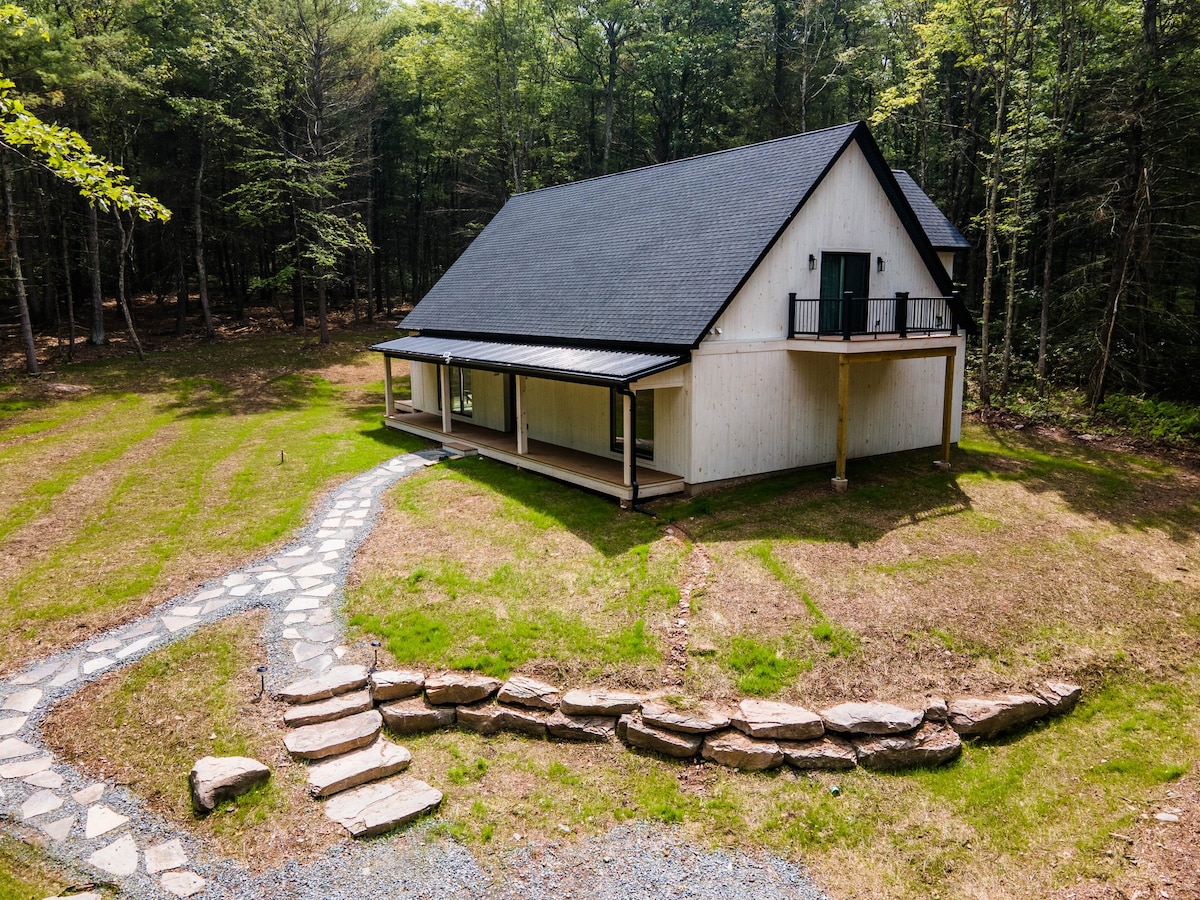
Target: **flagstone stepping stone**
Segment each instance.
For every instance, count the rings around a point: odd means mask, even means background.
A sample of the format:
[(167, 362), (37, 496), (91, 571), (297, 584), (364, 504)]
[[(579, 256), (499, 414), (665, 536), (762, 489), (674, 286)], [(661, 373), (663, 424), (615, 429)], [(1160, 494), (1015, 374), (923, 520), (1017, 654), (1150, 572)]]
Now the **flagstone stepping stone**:
[(345, 549), (347, 542), (343, 539), (329, 539), (322, 542), (318, 550), (323, 553), (333, 551), (339, 551)]
[(317, 562), (308, 565), (299, 570), (295, 573), (296, 577), (318, 577), (331, 575), (335, 573), (335, 569), (322, 562)]
[(597, 690), (593, 691), (576, 689), (567, 692), (561, 699), (560, 708), (564, 714), (579, 716), (618, 716), (636, 711), (641, 708), (642, 698), (631, 693)]
[(309, 545), (304, 545), (284, 554), (285, 557), (301, 557), (309, 555), (312, 551), (312, 547)]
[(653, 701), (647, 701), (642, 704), (641, 713), (642, 720), (647, 724), (661, 729), (688, 734), (706, 734), (728, 727), (731, 719), (724, 711), (708, 706), (702, 706), (690, 711), (681, 711)]
[(304, 596), (309, 597), (324, 598), (329, 596), (336, 590), (336, 585), (329, 583), (322, 583), (304, 590)]
[(56, 662), (49, 662), (41, 665), (12, 679), (9, 683), (15, 686), (31, 685), (37, 683), (54, 674), (57, 669), (59, 664)]
[(298, 640), (301, 638), (299, 631), (294, 628), (285, 628), (281, 634), (281, 638), (285, 640)]
[(253, 592), (255, 585), (251, 584), (241, 584), (230, 589), (230, 594), (235, 597), (243, 597)]
[(339, 635), (339, 630), (334, 624), (328, 624), (310, 627), (303, 634), (305, 640), (316, 643), (330, 643), (336, 640)]
[(370, 674), (370, 688), (373, 698), (378, 702), (402, 699), (418, 695), (423, 690), (425, 678), (423, 673), (409, 670), (378, 670)]
[[(82, 671), (84, 675), (89, 675), (109, 667), (113, 665), (115, 661), (107, 656), (97, 658), (84, 661), (82, 667)], [(188, 622), (187, 619), (182, 621)]]
[(0, 779), (22, 779), (34, 774), (50, 769), (54, 762), (54, 756), (44, 756), (38, 758), (0, 765)]
[(69, 815), (38, 826), (52, 839), (57, 842), (63, 841), (68, 837), (77, 817), (73, 815)]
[(152, 619), (147, 621), (143, 621), (131, 627), (127, 630), (123, 632), (121, 636), (123, 640), (127, 640), (148, 634), (156, 630), (158, 623)]
[[(645, 722), (639, 714), (625, 714), (619, 722), (619, 733), (623, 731), (623, 739), (632, 746), (656, 752), (676, 758), (684, 758), (695, 756), (700, 750), (703, 740), (702, 734), (692, 734), (659, 728)], [(624, 722), (624, 728), (620, 726), (620, 722)]]
[(308, 617), (308, 622), (313, 625), (327, 624), (332, 621), (332, 610), (328, 607), (320, 607), (311, 612)]
[(297, 727), (331, 721), (353, 714), (370, 710), (374, 704), (369, 690), (360, 690), (307, 704), (294, 705), (285, 710), (284, 721), (288, 727)]
[(827, 730), (841, 733), (864, 734), (890, 734), (911, 731), (920, 725), (924, 717), (924, 710), (913, 710), (887, 703), (847, 702), (822, 711), (821, 715)]
[(1078, 685), (1054, 681), (1049, 681), (1036, 689), (1035, 693), (1049, 704), (1051, 714), (1064, 714), (1069, 712), (1077, 705), (1082, 693), (1082, 688)]
[(28, 720), (28, 716), (7, 717), (0, 720), (0, 737), (3, 737), (15, 734), (21, 730)]
[(290, 613), (285, 617), (283, 625), (288, 626), (292, 626), (306, 621), (308, 617), (306, 613)]
[(350, 752), (311, 766), (308, 771), (308, 783), (310, 791), (317, 797), (326, 797), (357, 786), (391, 776), (407, 769), (413, 757), (408, 750), (381, 737), (366, 748)]
[(32, 786), (54, 790), (58, 789), (64, 784), (64, 777), (58, 773), (48, 770), (33, 774), (24, 779), (24, 783)]
[(425, 682), (425, 698), (432, 705), (469, 704), (487, 699), (497, 692), (501, 685), (499, 680), (485, 676), (453, 673), (444, 673), (428, 677)]
[(151, 635), (135, 641), (116, 653), (115, 655), (118, 660), (125, 659), (145, 649), (158, 640), (158, 635)]
[(304, 669), (318, 675), (333, 665), (334, 659), (330, 656), (326, 654), (298, 664), (300, 668)]
[(748, 771), (763, 771), (780, 766), (784, 760), (784, 755), (778, 744), (770, 740), (756, 740), (737, 730), (730, 730), (716, 734), (710, 734), (705, 737), (701, 749), (701, 757), (728, 767)]
[(43, 696), (43, 692), (35, 687), (26, 690), (17, 692), (8, 696), (0, 707), (0, 710), (28, 713), (34, 709)]
[(304, 759), (320, 759), (346, 752), (366, 746), (373, 742), (380, 732), (382, 725), (381, 713), (372, 709), (333, 721), (299, 727), (288, 733), (284, 739), (285, 747), (293, 756)]
[(952, 728), (932, 723), (924, 723), (919, 729), (906, 734), (862, 736), (853, 738), (859, 765), (876, 770), (893, 770), (912, 767), (938, 765), (956, 758), (961, 752), (961, 741), (958, 735)]
[(196, 624), (195, 620), (192, 618), (169, 615), (161, 618), (163, 624), (169, 632), (175, 633), (183, 629)]
[(799, 706), (771, 701), (755, 699), (745, 699), (740, 702), (737, 710), (731, 718), (732, 725), (746, 735), (757, 738), (769, 738), (793, 740), (806, 740), (819, 737), (824, 733), (825, 727), (820, 716)]
[(225, 592), (224, 588), (216, 588), (202, 592), (195, 597), (193, 602), (198, 603), (203, 603), (218, 597), (223, 596)]
[(200, 606), (186, 606), (184, 607), (176, 607), (171, 612), (175, 615), (185, 617), (195, 617), (199, 615), (200, 611)]
[(98, 783), (76, 792), (71, 795), (73, 800), (83, 806), (87, 806), (99, 800), (104, 792), (106, 786), (102, 783)]
[(615, 733), (617, 718), (613, 716), (604, 716), (590, 715), (578, 716), (565, 714), (560, 710), (556, 710), (546, 721), (546, 729), (551, 736), (564, 740), (601, 743), (610, 741)]
[(487, 703), (460, 707), (457, 712), (457, 724), (461, 727), (469, 729), (485, 735), (493, 735), (502, 731), (517, 733), (533, 737), (544, 737), (547, 733), (546, 716), (536, 711)]
[(65, 664), (59, 674), (54, 677), (49, 684), (52, 687), (61, 687), (75, 680), (79, 677), (79, 664), (77, 658)]
[(295, 590), (297, 586), (290, 577), (280, 577), (269, 582), (262, 592), (263, 597), (268, 596), (287, 591)]
[(262, 571), (255, 575), (256, 580), (260, 582), (268, 582), (278, 580), (286, 580), (286, 574), (271, 567), (271, 569)]
[(29, 796), (20, 806), (21, 820), (27, 820), (51, 812), (60, 808), (65, 801), (51, 790), (42, 789)]
[(104, 653), (117, 648), (121, 646), (121, 641), (114, 638), (110, 638), (92, 644), (86, 647), (87, 652), (98, 654)]
[(300, 641), (293, 645), (293, 655), (297, 663), (302, 663), (316, 658), (325, 652), (325, 648), (321, 646)]
[(181, 872), (171, 871), (163, 874), (160, 878), (160, 883), (163, 889), (169, 893), (181, 898), (190, 897), (205, 889), (207, 883), (205, 879), (198, 874), (188, 871)]
[(41, 752), (38, 748), (24, 742), (15, 738), (8, 738), (0, 742), (0, 761), (19, 758)]
[(294, 599), (285, 607), (285, 612), (299, 612), (317, 609), (320, 605), (320, 600), (315, 597), (305, 597), (301, 596)]
[(798, 742), (788, 741), (779, 741), (779, 746), (784, 755), (784, 762), (795, 768), (805, 770), (842, 770), (855, 768), (857, 764), (857, 753), (853, 745), (845, 739), (828, 734), (818, 739)]
[(366, 837), (386, 832), (408, 823), (438, 807), (443, 799), (443, 793), (424, 782), (402, 774), (386, 781), (377, 782), (343, 792), (326, 802), (324, 810), (328, 818), (344, 827), (355, 837)]
[(388, 727), (393, 732), (399, 734), (418, 734), (454, 725), (456, 720), (456, 706), (436, 707), (428, 705), (423, 698), (418, 697), (411, 699), (392, 702), (380, 706), (379, 711)]
[(1013, 694), (996, 697), (961, 699), (949, 703), (947, 722), (959, 735), (974, 737), (990, 737), (1007, 730), (1027, 724), (1048, 714), (1050, 710), (1050, 704), (1040, 697), (1029, 694)]
[(128, 822), (129, 818), (114, 811), (103, 805), (96, 805), (88, 809), (85, 825), (85, 838), (91, 839), (105, 834)]
[(540, 710), (550, 711), (557, 709), (560, 701), (560, 690), (553, 686), (524, 676), (514, 675), (500, 687), (497, 697), (499, 702)]
[(248, 579), (247, 575), (240, 573), (236, 573), (225, 577), (222, 582), (223, 585), (228, 588), (245, 584)]
[(271, 777), (269, 768), (257, 760), (245, 757), (218, 757), (206, 756), (196, 761), (189, 773), (189, 782), (194, 810), (201, 814), (211, 812), (220, 802), (240, 795), (258, 785), (266, 782)]
[(280, 699), (293, 704), (325, 699), (365, 687), (368, 681), (368, 673), (365, 667), (358, 665), (347, 665), (335, 667), (317, 677), (304, 678), (281, 689), (277, 695)]
[(232, 598), (225, 598), (217, 600), (209, 600), (204, 606), (201, 612), (202, 615), (207, 616), (219, 610), (232, 603)]
[(189, 861), (180, 839), (173, 839), (144, 849), (144, 857), (145, 867), (148, 874), (156, 874), (160, 872), (183, 867)]

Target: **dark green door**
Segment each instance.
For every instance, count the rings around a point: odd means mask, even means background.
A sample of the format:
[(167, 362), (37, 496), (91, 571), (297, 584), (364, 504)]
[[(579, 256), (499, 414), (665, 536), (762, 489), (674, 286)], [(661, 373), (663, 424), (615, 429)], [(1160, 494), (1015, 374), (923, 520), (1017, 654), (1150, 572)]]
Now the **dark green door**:
[[(862, 332), (866, 330), (867, 310), (867, 298), (869, 294), (869, 254), (857, 253), (834, 253), (824, 252), (821, 261), (821, 314), (820, 329), (822, 333), (842, 333), (844, 325), (842, 315), (849, 316), (848, 323), (851, 332)], [(842, 300), (845, 292), (851, 292), (855, 301), (850, 304), (850, 309), (844, 311)]]

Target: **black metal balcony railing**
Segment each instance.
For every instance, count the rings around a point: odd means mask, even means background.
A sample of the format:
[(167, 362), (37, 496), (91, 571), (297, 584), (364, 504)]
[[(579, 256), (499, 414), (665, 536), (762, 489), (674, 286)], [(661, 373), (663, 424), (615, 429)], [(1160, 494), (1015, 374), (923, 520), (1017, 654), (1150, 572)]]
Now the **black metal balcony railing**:
[(861, 298), (848, 293), (837, 299), (801, 299), (794, 293), (789, 293), (789, 337), (839, 336), (846, 341), (856, 336), (897, 335), (902, 338), (912, 334), (957, 334), (959, 325), (955, 320), (950, 297), (910, 297), (905, 293), (897, 293), (893, 298)]

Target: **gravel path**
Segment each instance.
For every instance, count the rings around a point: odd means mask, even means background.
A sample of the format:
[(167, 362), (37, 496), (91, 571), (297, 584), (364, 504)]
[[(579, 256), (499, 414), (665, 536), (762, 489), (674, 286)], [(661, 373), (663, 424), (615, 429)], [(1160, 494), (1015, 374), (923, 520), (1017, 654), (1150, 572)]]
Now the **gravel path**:
[(320, 509), (295, 542), (274, 555), (205, 584), (195, 593), (170, 600), (146, 617), (32, 664), (0, 687), (0, 823), (15, 822), (42, 832), (52, 855), (91, 874), (97, 882), (116, 884), (125, 897), (284, 898), (327, 900), (368, 897), (524, 900), (531, 898), (687, 898), (819, 900), (822, 896), (797, 866), (774, 857), (705, 851), (685, 843), (676, 829), (650, 825), (622, 826), (601, 837), (490, 851), (497, 857), (487, 872), (462, 845), (430, 835), (431, 822), (386, 838), (339, 844), (310, 864), (291, 863), (261, 875), (252, 875), (237, 863), (210, 853), (186, 832), (146, 810), (137, 798), (119, 786), (94, 781), (45, 750), (38, 726), (50, 708), (88, 683), (214, 621), (252, 609), (267, 609), (268, 690), (331, 667), (347, 653), (338, 610), (345, 578), (355, 552), (372, 528), (382, 494), (399, 479), (446, 457), (441, 450), (398, 456), (343, 484)]

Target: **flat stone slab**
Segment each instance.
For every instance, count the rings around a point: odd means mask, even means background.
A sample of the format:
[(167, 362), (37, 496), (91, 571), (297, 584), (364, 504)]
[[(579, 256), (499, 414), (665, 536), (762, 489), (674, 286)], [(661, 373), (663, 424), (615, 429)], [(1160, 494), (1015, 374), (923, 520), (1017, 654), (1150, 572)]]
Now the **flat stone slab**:
[(1078, 685), (1056, 681), (1049, 681), (1035, 689), (1035, 693), (1049, 704), (1051, 714), (1065, 714), (1074, 709), (1082, 695), (1082, 688)]
[(287, 734), (284, 739), (285, 747), (293, 756), (304, 759), (321, 759), (364, 747), (374, 742), (382, 727), (382, 718), (377, 710), (372, 709), (333, 721), (299, 727)]
[(854, 734), (890, 734), (910, 731), (918, 727), (924, 719), (924, 710), (913, 710), (887, 703), (848, 702), (823, 710), (821, 716), (827, 729), (834, 732)]
[(497, 696), (498, 701), (537, 710), (552, 711), (558, 708), (561, 697), (559, 689), (551, 685), (523, 676), (515, 675), (502, 685)]
[(818, 739), (800, 742), (780, 741), (779, 745), (786, 763), (795, 768), (805, 770), (842, 770), (855, 768), (857, 764), (857, 752), (850, 742), (842, 738), (827, 734)]
[(457, 707), (457, 724), (461, 727), (486, 735), (493, 735), (503, 731), (512, 732), (535, 737), (544, 737), (547, 731), (545, 714), (515, 707), (506, 707), (496, 704), (485, 703), (476, 705)]
[(37, 758), (0, 765), (0, 779), (23, 779), (40, 772), (50, 769), (54, 762), (54, 756), (46, 756)]
[(730, 725), (730, 718), (724, 711), (708, 706), (701, 706), (694, 710), (682, 711), (656, 702), (646, 701), (641, 706), (641, 718), (646, 724), (671, 731), (687, 734), (706, 734), (726, 728)]
[(370, 690), (375, 701), (380, 702), (403, 699), (419, 695), (424, 688), (425, 678), (424, 674), (420, 672), (404, 670), (375, 671), (370, 677)]
[(1048, 714), (1051, 708), (1049, 703), (1040, 697), (1030, 694), (1013, 694), (996, 697), (961, 699), (949, 703), (947, 722), (961, 736), (980, 737), (989, 737), (1010, 729), (1027, 724)]
[(189, 859), (179, 839), (173, 839), (147, 848), (144, 852), (145, 867), (148, 874), (152, 874), (182, 867), (186, 865)]
[(43, 752), (36, 747), (15, 738), (8, 738), (0, 742), (0, 761), (15, 759), (31, 755), (37, 753)]
[(893, 770), (921, 766), (930, 766), (942, 764), (956, 758), (961, 752), (961, 741), (958, 735), (952, 728), (932, 723), (924, 723), (920, 728), (908, 734), (868, 736), (857, 737), (853, 739), (859, 765), (876, 770)]
[(20, 809), (21, 819), (26, 820), (57, 810), (63, 805), (64, 800), (52, 791), (47, 789), (42, 789), (29, 796), (21, 805)]
[(458, 705), (475, 703), (487, 699), (497, 692), (501, 685), (499, 680), (485, 676), (450, 673), (445, 673), (425, 678), (425, 698), (432, 705)]
[(546, 719), (546, 729), (551, 736), (564, 740), (583, 742), (594, 742), (599, 743), (611, 741), (615, 733), (617, 718), (613, 716), (585, 715), (581, 716), (563, 714), (562, 710), (557, 710)]
[(173, 872), (165, 872), (161, 877), (160, 884), (165, 891), (181, 898), (186, 898), (194, 895), (205, 889), (206, 883), (204, 878), (193, 872)]
[(417, 697), (411, 699), (392, 702), (379, 706), (379, 711), (390, 730), (398, 734), (417, 734), (455, 725), (456, 719), (456, 707), (433, 707), (427, 704), (423, 698)]
[(269, 779), (270, 769), (255, 759), (244, 757), (217, 757), (207, 756), (196, 761), (189, 774), (189, 781), (194, 809), (201, 814), (211, 812), (220, 802), (240, 795)]
[(752, 738), (737, 730), (731, 730), (717, 734), (710, 734), (704, 738), (701, 750), (701, 757), (728, 767), (748, 771), (763, 771), (780, 766), (784, 760), (784, 755), (778, 744), (770, 740), (760, 740)]
[(403, 825), (438, 807), (443, 799), (442, 792), (417, 779), (402, 775), (386, 781), (377, 782), (343, 792), (326, 802), (324, 811), (328, 818), (344, 827), (355, 837), (366, 837), (386, 832)]
[(49, 770), (36, 773), (24, 779), (24, 783), (34, 786), (39, 787), (56, 790), (62, 786), (64, 782), (64, 777), (55, 772)]
[(618, 729), (623, 732), (622, 738), (632, 746), (656, 752), (675, 758), (686, 758), (694, 756), (700, 751), (704, 736), (662, 729), (646, 723), (638, 714), (628, 714), (620, 719), (624, 726)]
[(102, 783), (97, 783), (71, 794), (72, 798), (80, 805), (85, 806), (92, 804), (99, 800), (104, 792), (106, 786)]
[(89, 856), (87, 861), (96, 868), (113, 875), (120, 876), (128, 876), (137, 871), (139, 854), (137, 847), (132, 836), (127, 834)]
[(291, 706), (285, 711), (284, 722), (289, 727), (298, 727), (332, 721), (354, 714), (370, 710), (373, 706), (371, 694), (369, 690), (358, 690), (315, 702)]
[(17, 733), (24, 727), (28, 720), (28, 715), (0, 718), (0, 737), (9, 736)]
[(76, 819), (75, 815), (68, 815), (53, 821), (40, 825), (43, 831), (54, 841), (63, 841), (68, 837), (75, 823)]
[(560, 700), (560, 709), (565, 714), (579, 716), (618, 716), (639, 711), (643, 699), (635, 694), (623, 692), (591, 690), (570, 690)]
[(345, 665), (333, 667), (320, 675), (299, 680), (281, 689), (277, 696), (284, 701), (295, 704), (311, 702), (317, 700), (326, 699), (365, 687), (368, 680), (368, 674), (366, 668), (360, 665)]
[(91, 839), (108, 833), (129, 821), (129, 817), (120, 814), (102, 805), (98, 804), (88, 809), (85, 825), (85, 838)]
[(407, 749), (381, 738), (368, 747), (338, 756), (310, 767), (308, 774), (309, 789), (316, 797), (326, 797), (357, 786), (391, 776), (404, 770), (411, 764), (412, 756)]
[(0, 706), (0, 710), (27, 713), (32, 712), (43, 696), (43, 691), (35, 687), (10, 694)]
[(733, 726), (750, 737), (768, 739), (808, 740), (819, 737), (824, 733), (825, 727), (820, 716), (799, 706), (760, 699), (745, 699), (740, 702), (730, 722)]

